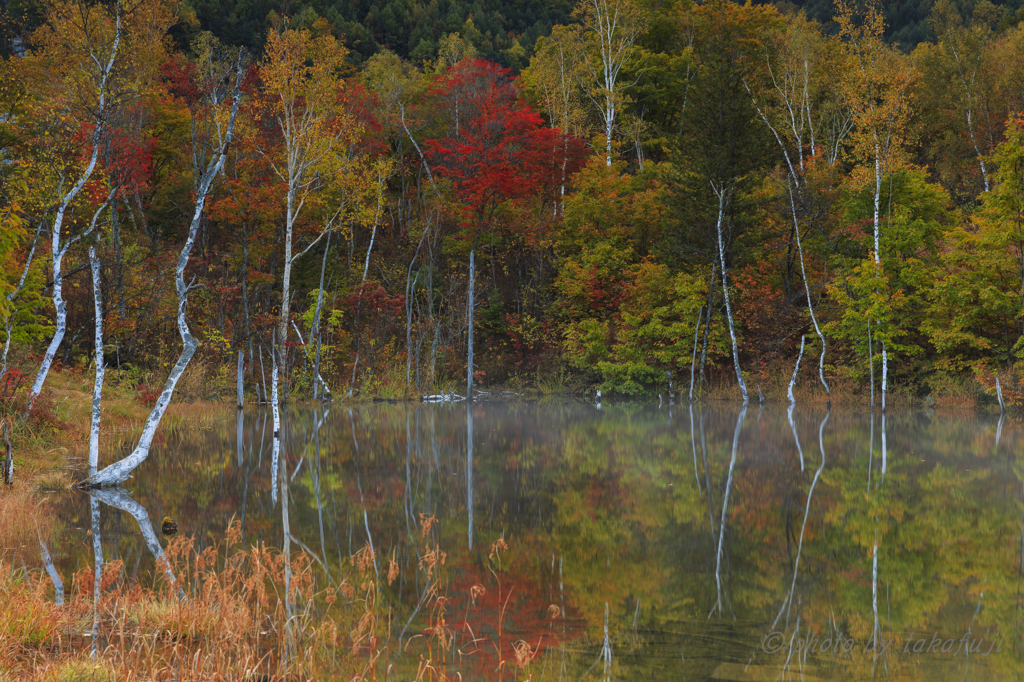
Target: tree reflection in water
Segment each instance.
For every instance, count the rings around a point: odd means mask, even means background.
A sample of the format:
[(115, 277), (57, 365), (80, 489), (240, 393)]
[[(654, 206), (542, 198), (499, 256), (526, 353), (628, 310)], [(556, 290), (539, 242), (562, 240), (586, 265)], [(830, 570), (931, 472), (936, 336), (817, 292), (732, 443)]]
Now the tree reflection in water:
[[(1024, 469), (1016, 461), (1020, 438), (1016, 423), (994, 418), (890, 412), (883, 417), (881, 462), (875, 460), (872, 415), (768, 404), (761, 419), (746, 425), (740, 407), (699, 406), (682, 417), (635, 404), (551, 402), (508, 404), (477, 401), (474, 405), (374, 405), (330, 410), (291, 404), (283, 414), (275, 457), (263, 458), (266, 411), (245, 411), (240, 432), (235, 413), (226, 411), (221, 428), (174, 432), (158, 445), (132, 481), (132, 496), (118, 489), (69, 496), (59, 504), (69, 530), (51, 546), (57, 570), (66, 578), (76, 569), (101, 565), (100, 537), (108, 558), (143, 555), (142, 570), (156, 570), (162, 550), (148, 514), (173, 516), (201, 550), (220, 539), (231, 516), (242, 518), (246, 543), (264, 542), (311, 554), (324, 585), (353, 577), (352, 552), (372, 543), (380, 596), (392, 615), (387, 664), (415, 674), (433, 604), (424, 568), (421, 517), (437, 518), (428, 540), (448, 555), (441, 572), (447, 626), (463, 654), (457, 667), (464, 679), (496, 679), (499, 665), (511, 666), (528, 643), (532, 672), (577, 679), (583, 676), (639, 679), (728, 678), (811, 676), (848, 680), (887, 674), (896, 679), (1015, 679), (1024, 673), (1019, 611), (1024, 525)], [(913, 657), (899, 648), (911, 633), (1005, 638), (1001, 653), (972, 656), (969, 668), (952, 654)], [(799, 649), (807, 633), (845, 638), (858, 644), (848, 655)], [(486, 548), (502, 536), (511, 548), (502, 555), (502, 603), (498, 602)], [(803, 470), (800, 441), (816, 432), (822, 459)], [(130, 514), (140, 530), (126, 533), (118, 510), (93, 519), (94, 500)], [(785, 634), (785, 648), (767, 653), (761, 642), (773, 630)], [(92, 542), (81, 543), (78, 518), (95, 520)], [(795, 556), (787, 550), (788, 498), (792, 499)], [(377, 558), (395, 563), (399, 574), (390, 583)], [(867, 650), (870, 642), (896, 640), (884, 655)]]

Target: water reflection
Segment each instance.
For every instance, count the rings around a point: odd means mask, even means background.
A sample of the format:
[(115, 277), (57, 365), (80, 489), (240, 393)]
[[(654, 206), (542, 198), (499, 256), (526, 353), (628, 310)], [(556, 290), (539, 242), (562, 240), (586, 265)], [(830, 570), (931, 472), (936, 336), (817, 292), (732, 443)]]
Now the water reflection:
[[(324, 583), (340, 583), (355, 571), (350, 557), (369, 546), (381, 593), (391, 609), (394, 647), (386, 658), (400, 670), (413, 672), (432, 617), (433, 582), (426, 573), (424, 537), (445, 553), (446, 622), (460, 642), (469, 642), (459, 665), (463, 679), (493, 679), (498, 666), (514, 664), (524, 642), (531, 647), (535, 677), (659, 679), (785, 679), (802, 675), (826, 679), (1015, 679), (1023, 674), (1021, 636), (1024, 471), (1016, 461), (1020, 433), (1011, 422), (909, 414), (865, 415), (767, 406), (758, 420), (740, 409), (692, 406), (684, 416), (631, 404), (478, 404), (382, 405), (349, 408), (285, 407), (273, 434), (267, 434), (267, 411), (225, 412), (221, 427), (168, 433), (133, 480), (133, 492), (108, 490), (68, 498), (60, 510), (68, 529), (54, 554), (57, 575), (94, 565), (98, 592), (103, 559), (122, 558), (135, 575), (168, 571), (151, 518), (172, 517), (201, 550), (219, 540), (232, 515), (240, 519), (246, 543), (261, 542), (310, 554)], [(946, 639), (999, 637), (1002, 650), (966, 659), (942, 648)], [(941, 643), (931, 654), (912, 651), (923, 632)], [(498, 570), (491, 556), (498, 539), (508, 542)], [(820, 460), (807, 450), (806, 472), (801, 441), (818, 444)], [(880, 427), (881, 459), (875, 457), (875, 430)]]

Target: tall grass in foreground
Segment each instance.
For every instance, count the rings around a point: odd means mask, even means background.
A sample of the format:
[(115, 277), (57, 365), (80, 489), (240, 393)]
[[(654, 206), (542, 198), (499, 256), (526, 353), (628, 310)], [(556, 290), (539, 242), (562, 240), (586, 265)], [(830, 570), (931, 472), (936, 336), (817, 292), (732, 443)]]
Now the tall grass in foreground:
[[(0, 679), (35, 680), (172, 680), (321, 679), (352, 675), (344, 655), (343, 626), (360, 605), (347, 585), (317, 591), (310, 561), (304, 554), (295, 554), (285, 600), (285, 559), (281, 553), (263, 546), (239, 548), (240, 524), (233, 523), (223, 544), (197, 552), (191, 537), (171, 540), (165, 553), (176, 581), (162, 580), (152, 588), (127, 579), (120, 561), (110, 561), (103, 567), (99, 602), (93, 599), (94, 573), (92, 567), (76, 572), (63, 606), (54, 605), (52, 584), (45, 572), (19, 568), (0, 558), (0, 672)], [(98, 617), (99, 626), (93, 636), (94, 615)]]
[[(447, 593), (446, 554), (439, 548), (433, 518), (421, 517), (417, 572), (422, 589), (419, 604), (403, 629), (387, 595), (387, 587), (400, 577), (395, 557), (376, 557), (368, 546), (353, 556), (345, 580), (339, 584), (305, 553), (292, 553), (290, 578), (286, 578), (285, 555), (264, 545), (242, 548), (240, 523), (231, 523), (222, 543), (199, 551), (192, 538), (171, 539), (164, 554), (175, 581), (166, 580), (163, 569), (153, 571), (159, 578), (152, 587), (126, 577), (122, 561), (109, 561), (102, 568), (98, 602), (94, 598), (94, 570), (80, 569), (66, 589), (64, 606), (55, 605), (53, 586), (46, 572), (24, 568), (0, 554), (0, 680), (109, 681), (159, 680), (224, 681), (375, 680), (399, 679), (445, 682), (463, 678), (466, 655), (471, 668), (485, 667), (488, 679), (519, 679), (519, 673), (527, 674), (537, 652), (529, 644), (501, 631), (509, 587), (501, 584), (500, 552), (508, 549), (503, 540), (493, 543), (487, 569), (496, 583), (497, 623), (488, 625), (489, 637), (469, 627), (470, 612), (477, 611), (488, 589), (474, 584), (465, 595)], [(487, 620), (493, 612), (486, 608), (478, 613)]]

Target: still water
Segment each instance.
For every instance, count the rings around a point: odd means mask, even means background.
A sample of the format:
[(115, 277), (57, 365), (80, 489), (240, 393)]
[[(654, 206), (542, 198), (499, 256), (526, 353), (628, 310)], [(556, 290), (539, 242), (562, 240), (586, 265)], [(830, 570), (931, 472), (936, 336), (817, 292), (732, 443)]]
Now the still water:
[[(391, 608), (391, 639), (398, 679), (412, 679), (439, 611), (426, 603), (425, 538), (446, 555), (442, 583), (446, 627), (455, 640), (450, 656), (463, 679), (808, 680), (1009, 680), (1024, 677), (1022, 610), (1024, 606), (1024, 471), (1018, 426), (987, 415), (906, 412), (887, 415), (810, 408), (711, 406), (595, 405), (560, 401), (531, 403), (413, 404), (286, 408), (282, 417), (280, 457), (274, 466), (272, 417), (265, 410), (227, 411), (208, 428), (166, 432), (129, 484), (131, 495), (101, 508), (105, 558), (123, 560), (130, 575), (152, 576), (160, 519), (168, 515), (201, 546), (219, 541), (231, 517), (241, 520), (244, 540), (282, 547), (286, 512), (293, 548), (314, 556), (321, 579), (339, 582), (354, 577), (353, 555), (371, 545), (380, 587)], [(89, 497), (75, 493), (59, 507), (67, 530), (52, 553), (65, 580), (92, 562)], [(139, 533), (139, 508), (155, 532)], [(516, 647), (531, 663), (516, 667)], [(422, 523), (437, 519), (425, 537)]]

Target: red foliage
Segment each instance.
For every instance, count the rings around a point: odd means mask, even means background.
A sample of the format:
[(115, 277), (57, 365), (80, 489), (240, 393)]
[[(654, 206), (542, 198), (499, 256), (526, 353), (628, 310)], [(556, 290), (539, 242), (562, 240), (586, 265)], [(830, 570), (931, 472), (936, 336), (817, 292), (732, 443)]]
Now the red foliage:
[(152, 387), (147, 384), (141, 384), (136, 388), (135, 400), (148, 407), (154, 407), (161, 393), (159, 388)]
[(492, 63), (478, 60), (467, 60), (451, 68), (432, 93), (449, 106), (441, 111), (448, 119), (449, 137), (426, 140), (426, 146), (438, 172), (451, 178), (467, 213), (466, 225), (480, 229), (486, 225), (497, 206), (504, 202), (548, 193), (553, 199), (554, 192), (565, 176), (576, 171), (583, 162), (582, 145), (577, 139), (563, 135), (559, 129), (546, 127), (541, 116), (519, 98), (519, 89), (509, 70)]

